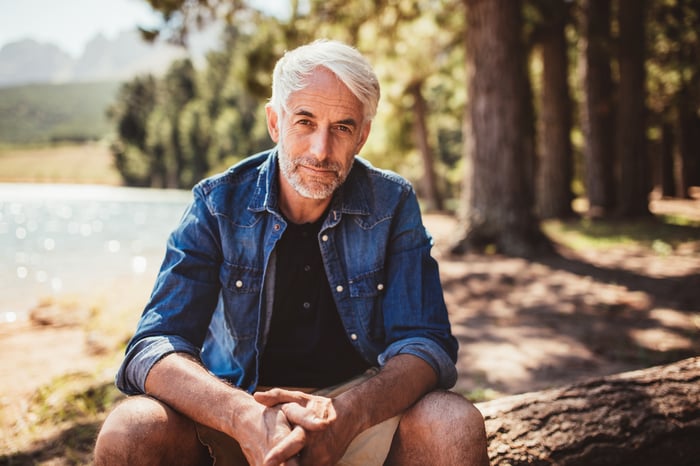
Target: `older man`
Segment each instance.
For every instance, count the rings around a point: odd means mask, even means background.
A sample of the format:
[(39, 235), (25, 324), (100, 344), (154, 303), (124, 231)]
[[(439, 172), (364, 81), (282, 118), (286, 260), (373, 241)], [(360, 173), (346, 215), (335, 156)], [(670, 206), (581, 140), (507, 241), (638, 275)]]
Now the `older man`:
[(436, 263), (430, 255), (432, 240), (424, 228), (414, 190), (406, 180), (391, 172), (379, 170), (357, 156), (368, 137), (379, 97), (379, 83), (367, 60), (353, 48), (334, 41), (318, 41), (286, 53), (274, 68), (272, 98), (267, 107), (267, 125), (275, 148), (242, 161), (224, 173), (203, 181), (194, 188), (194, 200), (168, 242), (166, 255), (152, 294), (116, 379), (119, 388), (131, 396), (117, 406), (104, 423), (95, 448), (95, 464), (195, 464), (308, 465), (487, 465), (483, 419), (477, 409), (462, 397), (447, 390), (456, 382), (457, 343), (451, 333)]

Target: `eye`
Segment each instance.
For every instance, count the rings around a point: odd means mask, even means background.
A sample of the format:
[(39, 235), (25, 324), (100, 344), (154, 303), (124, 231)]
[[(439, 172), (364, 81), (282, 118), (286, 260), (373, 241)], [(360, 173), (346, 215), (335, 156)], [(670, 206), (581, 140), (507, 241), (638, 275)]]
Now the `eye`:
[(347, 133), (351, 134), (353, 129), (349, 126), (347, 125), (336, 125), (335, 128), (340, 132)]

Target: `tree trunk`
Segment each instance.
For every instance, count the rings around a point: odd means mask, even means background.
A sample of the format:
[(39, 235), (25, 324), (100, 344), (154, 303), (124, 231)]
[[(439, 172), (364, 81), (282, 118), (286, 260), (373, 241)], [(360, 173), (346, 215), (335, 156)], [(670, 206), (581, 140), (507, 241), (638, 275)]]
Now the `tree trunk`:
[(660, 174), (661, 194), (663, 198), (673, 197), (676, 196), (676, 189), (674, 163), (674, 135), (672, 125), (668, 123), (662, 123), (662, 134), (660, 152)]
[(582, 32), (583, 52), (581, 64), (583, 78), (584, 96), (582, 123), (585, 138), (584, 151), (585, 186), (589, 204), (589, 216), (600, 217), (610, 214), (614, 204), (613, 192), (614, 184), (613, 106), (612, 95), (613, 88), (610, 63), (611, 53), (610, 26), (611, 0), (583, 0), (583, 23)]
[(651, 188), (649, 161), (646, 142), (645, 71), (645, 40), (644, 25), (646, 8), (644, 0), (620, 0), (618, 13), (619, 33), (619, 50), (618, 54), (619, 70), (619, 94), (617, 115), (616, 152), (619, 161), (617, 183), (616, 211), (619, 216), (626, 217), (649, 216), (649, 195)]
[(539, 162), (537, 172), (536, 209), (539, 218), (565, 218), (573, 215), (572, 203), (573, 195), (571, 186), (573, 173), (572, 162), (572, 148), (570, 136), (572, 123), (571, 106), (568, 84), (567, 48), (565, 30), (568, 14), (568, 7), (565, 2), (557, 1), (549, 4), (546, 13), (545, 23), (542, 27), (540, 42), (543, 62), (542, 87), (540, 102), (540, 115), (538, 123)]
[(700, 120), (696, 113), (696, 103), (693, 99), (693, 93), (686, 86), (681, 92), (679, 100), (679, 140), (680, 172), (679, 180), (681, 185), (679, 191), (680, 197), (690, 198), (690, 187), (696, 185), (700, 185), (700, 134)]
[(469, 94), (470, 124), (467, 128), (465, 151), (472, 159), (465, 162), (469, 166), (463, 187), (464, 195), (463, 221), (464, 237), (453, 247), (453, 252), (462, 253), (471, 250), (479, 252), (491, 245), (504, 254), (527, 257), (549, 252), (552, 246), (541, 232), (534, 215), (533, 185), (534, 181), (533, 168), (534, 156), (531, 101), (526, 71), (524, 47), (521, 35), (522, 31), (521, 2), (513, 0), (465, 0), (467, 15), (468, 70), (472, 71), (469, 81)]
[(606, 377), (555, 389), (512, 396), (476, 405), (484, 415), (489, 443), (488, 449), (491, 465), (533, 465), (600, 466), (615, 465), (656, 466), (660, 465), (689, 466), (698, 464), (700, 451), (700, 356), (668, 365)]
[(438, 188), (434, 167), (434, 160), (433, 153), (430, 146), (427, 125), (427, 105), (421, 90), (422, 82), (415, 82), (408, 87), (408, 91), (412, 95), (414, 102), (413, 108), (415, 136), (417, 146), (421, 154), (421, 158), (423, 163), (423, 177), (421, 181), (424, 200), (426, 204), (426, 210), (441, 211), (443, 208), (443, 201)]

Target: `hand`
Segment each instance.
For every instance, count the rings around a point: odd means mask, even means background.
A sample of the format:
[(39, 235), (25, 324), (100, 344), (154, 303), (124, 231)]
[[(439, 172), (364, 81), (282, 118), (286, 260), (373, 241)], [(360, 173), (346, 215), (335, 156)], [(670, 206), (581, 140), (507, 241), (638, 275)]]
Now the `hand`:
[(291, 424), (306, 430), (305, 446), (301, 452), (300, 459), (302, 465), (334, 465), (339, 461), (354, 436), (345, 423), (340, 421), (332, 399), (300, 392), (285, 390), (276, 388), (265, 392), (258, 392), (254, 394), (256, 401), (270, 407), (279, 406)]
[(251, 421), (246, 430), (246, 435), (239, 437), (238, 441), (245, 456), (251, 466), (298, 466), (298, 455), (305, 444), (306, 434), (301, 426), (292, 427), (280, 407), (271, 407), (257, 404), (256, 409), (251, 410), (245, 417)]

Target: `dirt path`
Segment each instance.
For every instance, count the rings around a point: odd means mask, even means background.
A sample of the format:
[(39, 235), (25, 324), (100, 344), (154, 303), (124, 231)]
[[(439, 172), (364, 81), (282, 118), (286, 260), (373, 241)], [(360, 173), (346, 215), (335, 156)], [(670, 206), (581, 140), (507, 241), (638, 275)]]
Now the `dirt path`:
[[(560, 385), (584, 378), (661, 364), (700, 353), (700, 240), (665, 256), (632, 247), (588, 251), (582, 255), (561, 249), (562, 257), (536, 262), (498, 256), (473, 255), (456, 258), (445, 253), (457, 224), (452, 217), (430, 216), (427, 221), (436, 239), (436, 250), (454, 333), (460, 341), (457, 390), (474, 394), (486, 389), (485, 396), (520, 393)], [(683, 209), (693, 208), (692, 214), (700, 218), (700, 201), (681, 203)]]

